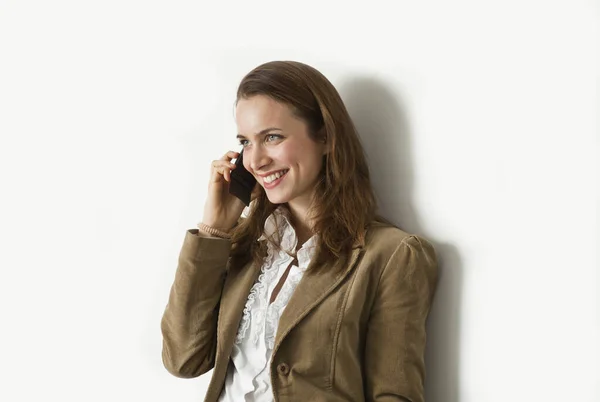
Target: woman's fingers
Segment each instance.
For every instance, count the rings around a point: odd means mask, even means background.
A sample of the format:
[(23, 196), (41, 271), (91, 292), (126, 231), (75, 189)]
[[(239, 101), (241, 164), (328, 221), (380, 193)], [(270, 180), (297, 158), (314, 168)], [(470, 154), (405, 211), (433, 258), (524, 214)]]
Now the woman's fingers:
[(214, 173), (213, 178), (214, 180), (218, 179), (218, 175), (224, 176), (225, 180), (230, 181), (230, 171), (236, 168), (236, 165), (232, 163), (226, 159), (222, 159), (220, 160), (214, 160), (212, 163), (212, 169)]
[(239, 157), (240, 153), (235, 151), (230, 151), (217, 160), (213, 160), (211, 164), (211, 183), (216, 183), (220, 182), (222, 177), (225, 181), (230, 182), (231, 180), (231, 170), (235, 169), (237, 165), (231, 163), (231, 159)]
[(235, 158), (239, 157), (239, 152), (232, 151), (228, 151), (220, 160), (226, 161), (230, 161)]
[(212, 162), (212, 167), (217, 170), (226, 168), (233, 169), (236, 167), (235, 164), (232, 163), (228, 161), (222, 160), (216, 160)]

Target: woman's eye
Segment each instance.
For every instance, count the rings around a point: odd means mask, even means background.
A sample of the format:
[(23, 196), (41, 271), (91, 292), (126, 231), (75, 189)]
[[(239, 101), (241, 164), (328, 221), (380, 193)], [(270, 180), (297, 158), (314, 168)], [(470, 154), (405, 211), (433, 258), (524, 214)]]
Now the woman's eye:
[(275, 134), (268, 134), (270, 135), (266, 135), (268, 136), (266, 137), (268, 141), (272, 141), (276, 139), (281, 139), (282, 137), (281, 135)]
[(243, 139), (245, 140), (240, 140), (239, 142), (241, 146), (245, 147), (247, 145), (248, 141), (248, 140)]

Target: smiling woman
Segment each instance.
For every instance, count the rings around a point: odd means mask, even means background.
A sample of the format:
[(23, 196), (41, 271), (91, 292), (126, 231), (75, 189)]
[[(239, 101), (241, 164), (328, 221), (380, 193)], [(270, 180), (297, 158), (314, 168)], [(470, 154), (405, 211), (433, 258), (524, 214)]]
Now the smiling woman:
[[(308, 126), (303, 120), (295, 116), (290, 107), (264, 95), (256, 95), (249, 98), (242, 98), (238, 101), (236, 109), (236, 119), (239, 132), (249, 134), (238, 135), (244, 150), (244, 167), (254, 175), (265, 190), (267, 197), (272, 204), (286, 204), (294, 216), (307, 216), (323, 164), (323, 157), (327, 152), (326, 140), (316, 141), (312, 139)], [(263, 131), (264, 126), (269, 128)]]
[(196, 377), (214, 368), (205, 401), (294, 401), (323, 400), (332, 401), (423, 400), (425, 325), (437, 281), (437, 259), (432, 245), (424, 238), (404, 232), (376, 214), (376, 205), (364, 153), (350, 116), (334, 86), (317, 70), (300, 62), (280, 61), (259, 65), (244, 78), (238, 87), (236, 109), (237, 136), (243, 148), (243, 167), (257, 179), (247, 218), (240, 217), (245, 205), (228, 191), (237, 152), (229, 151), (213, 164), (202, 224), (186, 233), (168, 303), (162, 319), (163, 361), (169, 372), (180, 377)]

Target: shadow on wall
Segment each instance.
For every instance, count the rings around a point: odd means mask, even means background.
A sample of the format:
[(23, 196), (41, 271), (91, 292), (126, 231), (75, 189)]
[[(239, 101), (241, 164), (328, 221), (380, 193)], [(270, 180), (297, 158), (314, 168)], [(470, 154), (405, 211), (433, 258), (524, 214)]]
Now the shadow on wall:
[(433, 304), (427, 324), (426, 374), (425, 389), (427, 402), (460, 402), (460, 349), (460, 313), (463, 277), (461, 259), (458, 251), (453, 245), (436, 242), (434, 234), (423, 233), (420, 222), (412, 203), (414, 180), (413, 171), (414, 166), (411, 145), (412, 132), (405, 110), (397, 95), (388, 90), (382, 82), (367, 78), (355, 78), (347, 81), (338, 86), (341, 95), (355, 124), (368, 158), (371, 176), (379, 207), (379, 213), (407, 232), (422, 235), (434, 245), (439, 261), (439, 279)]

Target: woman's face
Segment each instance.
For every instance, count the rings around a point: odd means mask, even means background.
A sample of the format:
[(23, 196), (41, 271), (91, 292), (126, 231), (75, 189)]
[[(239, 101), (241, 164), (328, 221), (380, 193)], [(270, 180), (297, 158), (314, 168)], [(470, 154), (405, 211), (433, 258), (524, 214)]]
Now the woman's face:
[(308, 128), (305, 122), (293, 115), (289, 107), (263, 95), (257, 95), (247, 99), (239, 99), (236, 108), (236, 118), (239, 139), (244, 148), (244, 166), (257, 180), (264, 189), (269, 200), (275, 204), (289, 203), (292, 208), (306, 210), (309, 206), (322, 164), (322, 158), (326, 151), (326, 144), (314, 141), (309, 135)]

